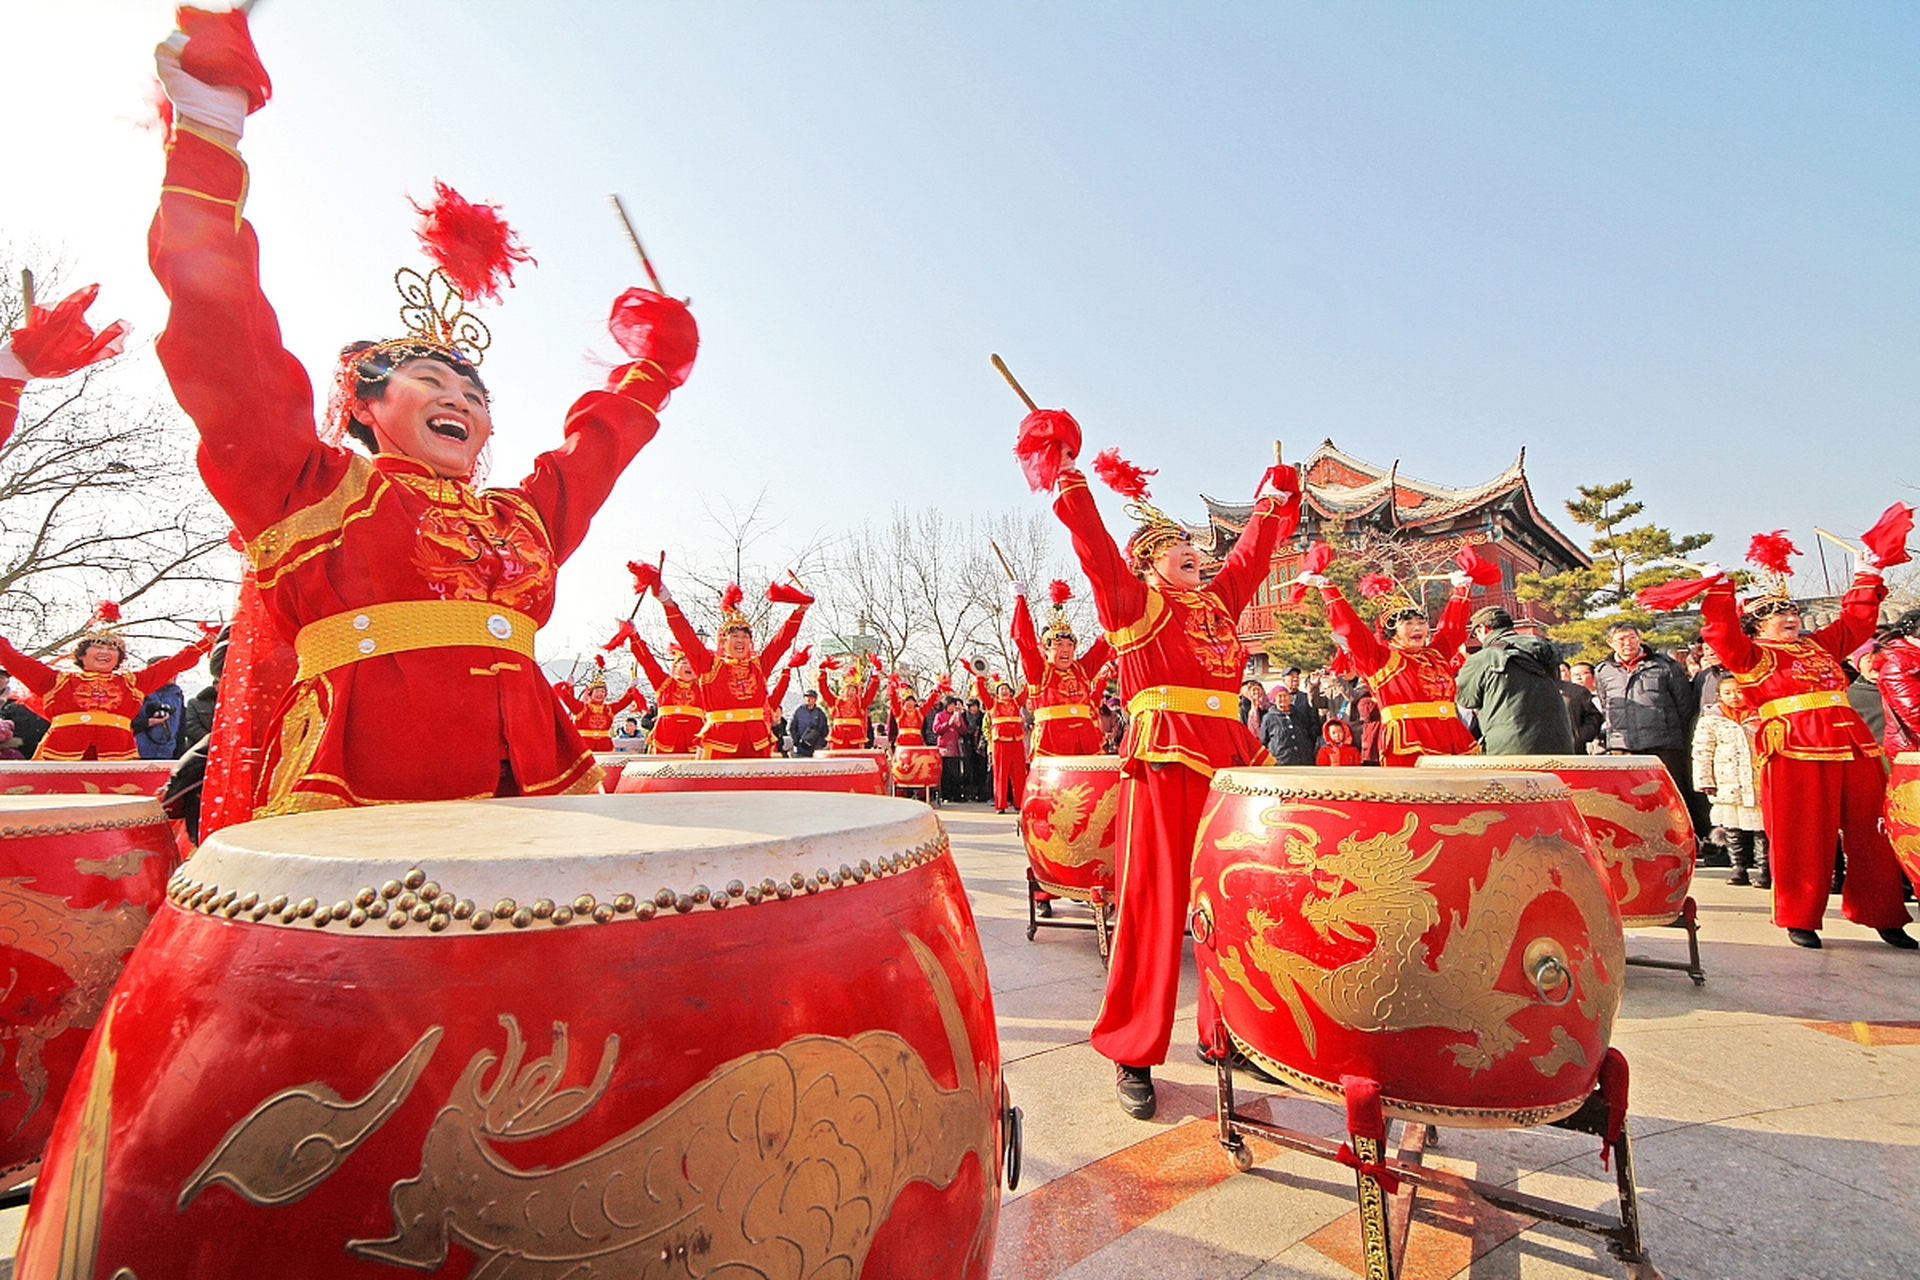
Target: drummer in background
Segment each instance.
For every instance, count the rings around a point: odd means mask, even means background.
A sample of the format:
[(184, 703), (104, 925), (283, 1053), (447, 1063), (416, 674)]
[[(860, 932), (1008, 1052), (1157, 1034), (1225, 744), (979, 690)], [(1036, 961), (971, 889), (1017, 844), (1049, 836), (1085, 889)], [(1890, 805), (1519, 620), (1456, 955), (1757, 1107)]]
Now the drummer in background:
[[(1151, 1068), (1166, 1059), (1177, 1001), (1193, 848), (1213, 772), (1223, 767), (1270, 764), (1270, 756), (1238, 718), (1237, 692), (1248, 658), (1237, 632), (1237, 618), (1269, 571), (1274, 546), (1299, 520), (1298, 478), (1292, 467), (1276, 466), (1267, 473), (1283, 496), (1257, 496), (1249, 522), (1211, 583), (1202, 580), (1199, 555), (1186, 528), (1149, 504), (1143, 474), (1121, 462), (1137, 478), (1120, 490), (1133, 500), (1127, 510), (1140, 521), (1123, 553), (1107, 531), (1083, 474), (1069, 462), (1053, 477), (1055, 514), (1066, 526), (1091, 588), (1101, 625), (1118, 654), (1121, 687), (1131, 718), (1124, 740), (1117, 841), (1119, 916), (1111, 946), (1106, 994), (1092, 1031), (1092, 1047), (1116, 1064), (1116, 1088), (1122, 1109), (1135, 1118), (1150, 1118), (1156, 1107)], [(1203, 1056), (1210, 1053), (1218, 1016), (1212, 995), (1200, 990), (1199, 1037)], [(1103, 454), (1095, 465), (1104, 477), (1120, 473)]]
[(1818, 949), (1838, 848), (1844, 847), (1846, 874), (1841, 892), (1844, 917), (1874, 930), (1892, 947), (1912, 950), (1920, 945), (1903, 929), (1909, 918), (1902, 899), (1902, 873), (1881, 824), (1887, 770), (1880, 745), (1847, 700), (1848, 679), (1840, 661), (1872, 636), (1886, 592), (1880, 566), (1905, 562), (1904, 547), (1876, 546), (1870, 531), (1868, 552), (1833, 622), (1811, 635), (1803, 634), (1800, 609), (1787, 593), (1787, 556), (1798, 553), (1779, 535), (1756, 536), (1749, 558), (1767, 573), (1769, 590), (1741, 606), (1728, 575), (1716, 564), (1701, 570), (1709, 585), (1700, 599), (1701, 638), (1725, 662), (1759, 721), (1753, 746), (1771, 866), (1773, 918), (1796, 946)]
[[(332, 393), (317, 435), (314, 392), (305, 369), (283, 345), (277, 319), (260, 286), (258, 241), (244, 214), (250, 175), (237, 149), (245, 121), (272, 93), (240, 9), (216, 14), (183, 7), (178, 31), (156, 50), (157, 74), (173, 106), (165, 173), (149, 241), (150, 264), (171, 305), (157, 350), (176, 397), (200, 431), (200, 474), (241, 535), (265, 613), (299, 653), (299, 675), (280, 703), (259, 777), (256, 817), (390, 801), (595, 792), (601, 773), (534, 660), (534, 634), (552, 612), (556, 578), (627, 465), (658, 431), (658, 411), (691, 370), (699, 339), (692, 317), (677, 300), (631, 289), (615, 303), (630, 360), (568, 410), (561, 440), (515, 489), (476, 489), (476, 470), (495, 427), (479, 367), (487, 341), (468, 306), (493, 296), (525, 254), (495, 211), (443, 188), (420, 226), (422, 242), (441, 264), (416, 280), (446, 307), (402, 309), (402, 336), (349, 345), (325, 379)], [(370, 127), (383, 146), (407, 133), (400, 121)]]
[(644, 710), (644, 702), (637, 685), (631, 685), (620, 699), (609, 703), (603, 656), (595, 654), (596, 669), (586, 682), (584, 699), (577, 694), (571, 681), (557, 681), (553, 686), (554, 694), (572, 715), (574, 725), (589, 750), (596, 752), (610, 752), (614, 749), (612, 731), (615, 718), (620, 712), (637, 705)]
[(654, 587), (672, 631), (697, 678), (706, 720), (695, 742), (702, 759), (765, 759), (774, 754), (775, 744), (768, 722), (768, 667), (781, 661), (797, 636), (813, 596), (776, 582), (767, 593), (775, 603), (791, 603), (796, 607), (763, 650), (757, 650), (750, 620), (739, 608), (745, 594), (737, 584), (728, 584), (720, 603), (720, 623), (714, 650), (709, 650), (662, 582)]
[(105, 600), (71, 653), (76, 670), (64, 671), (51, 667), (0, 638), (0, 663), (38, 696), (50, 724), (32, 758), (51, 761), (132, 760), (140, 758), (132, 727), (132, 717), (141, 710), (147, 696), (193, 666), (212, 648), (216, 631), (170, 657), (131, 674), (121, 670), (127, 658), (125, 642), (110, 626), (119, 619), (119, 605)]
[(1046, 626), (1036, 638), (1024, 583), (1015, 582), (1011, 637), (1019, 655), (1026, 686), (1026, 699), (1035, 723), (1031, 756), (1100, 755), (1103, 739), (1093, 711), (1095, 679), (1113, 655), (1113, 648), (1104, 636), (1095, 639), (1083, 654), (1076, 656), (1077, 640), (1064, 608), (1072, 593), (1066, 581), (1056, 580), (1048, 586), (1052, 610)]
[(888, 701), (892, 724), (889, 729), (890, 741), (895, 746), (906, 744), (923, 746), (936, 744), (928, 741), (924, 727), (946, 691), (951, 687), (950, 680), (944, 676), (930, 692), (925, 707), (900, 677), (894, 675), (889, 678)]
[[(877, 655), (870, 655), (870, 669), (862, 671), (858, 658), (849, 656), (847, 671), (838, 673), (839, 661), (831, 657), (823, 658), (817, 673), (818, 691), (827, 702), (829, 722), (827, 746), (835, 750), (861, 749), (867, 747), (868, 713), (878, 692), (881, 664)], [(830, 679), (830, 671), (838, 674), (837, 684)]]
[(690, 754), (694, 752), (696, 740), (705, 722), (703, 696), (691, 665), (677, 644), (671, 650), (672, 672), (662, 667), (644, 641), (636, 635), (629, 639), (629, 650), (652, 682), (656, 712), (649, 748), (653, 754)]
[(1411, 768), (1421, 754), (1460, 755), (1477, 753), (1479, 746), (1457, 713), (1455, 676), (1466, 641), (1473, 580), (1462, 570), (1450, 574), (1452, 591), (1437, 626), (1430, 626), (1424, 609), (1383, 575), (1369, 574), (1360, 581), (1363, 594), (1387, 600), (1375, 634), (1336, 585), (1318, 573), (1302, 573), (1296, 581), (1321, 590), (1330, 627), (1338, 643), (1348, 653), (1376, 699), (1380, 715), (1379, 764)]
[(1003, 677), (995, 675), (991, 687), (986, 676), (975, 675), (975, 691), (985, 708), (991, 745), (991, 772), (995, 812), (1005, 814), (1009, 808), (1019, 809), (1025, 784), (1027, 758), (1026, 754), (1025, 695)]

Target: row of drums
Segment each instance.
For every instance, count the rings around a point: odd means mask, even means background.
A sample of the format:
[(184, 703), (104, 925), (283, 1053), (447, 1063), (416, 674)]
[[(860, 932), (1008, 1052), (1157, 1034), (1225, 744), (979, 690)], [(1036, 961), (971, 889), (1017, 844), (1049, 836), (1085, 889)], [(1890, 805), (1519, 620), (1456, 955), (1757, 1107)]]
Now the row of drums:
[[(219, 831), (183, 865), (151, 799), (111, 795), (0, 795), (0, 947), (9, 975), (0, 1121), (15, 1178), (39, 1172), (15, 1274), (20, 1277), (445, 1276), (987, 1276), (1001, 1185), (1016, 1169), (1018, 1120), (1004, 1093), (986, 964), (944, 828), (926, 805), (872, 794), (875, 762), (651, 762), (628, 759), (617, 794), (390, 806), (268, 819)], [(1622, 922), (1658, 922), (1677, 909), (1642, 893), (1684, 894), (1691, 849), (1647, 763), (1614, 756), (1590, 762), (1463, 761), (1419, 769), (1229, 769), (1216, 776), (1195, 856), (1192, 924), (1202, 978), (1237, 1046), (1275, 1075), (1327, 1095), (1345, 1074), (1372, 1075), (1394, 1115), (1452, 1125), (1527, 1125), (1564, 1115), (1591, 1092), (1621, 993)], [(1069, 891), (1099, 857), (1057, 852), (1093, 829), (1111, 858), (1117, 761), (1039, 759), (1024, 822), (1037, 876)], [(1890, 810), (1908, 869), (1920, 871), (1920, 755), (1901, 758)], [(1620, 850), (1659, 831), (1678, 845), (1679, 868)]]

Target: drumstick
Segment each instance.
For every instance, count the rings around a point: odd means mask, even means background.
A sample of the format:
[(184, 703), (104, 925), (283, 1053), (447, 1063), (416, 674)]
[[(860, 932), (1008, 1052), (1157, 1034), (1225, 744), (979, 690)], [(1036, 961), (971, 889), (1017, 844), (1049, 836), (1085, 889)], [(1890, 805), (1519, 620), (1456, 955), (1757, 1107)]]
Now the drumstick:
[(1017, 582), (1018, 580), (996, 542), (991, 539), (989, 544), (1010, 582)]
[[(645, 598), (644, 593), (637, 596), (635, 605), (628, 615), (627, 621), (632, 622), (637, 616), (638, 611)], [(666, 554), (663, 549), (659, 556), (658, 562), (659, 570), (663, 571)]]
[(1861, 549), (1844, 539), (1818, 526), (1814, 526), (1816, 535), (1847, 551), (1857, 559), (1864, 559), (1864, 554)]
[(1017, 380), (999, 354), (992, 354), (990, 358), (993, 365), (1025, 404), (1030, 411), (1037, 412), (1039, 407)]
[(665, 295), (665, 290), (643, 246), (618, 194), (612, 194), (609, 198), (613, 205), (628, 237), (657, 293)]
[(30, 320), (32, 311), (35, 305), (35, 284), (32, 270), (23, 268), (21, 272), (21, 292), (26, 320)]

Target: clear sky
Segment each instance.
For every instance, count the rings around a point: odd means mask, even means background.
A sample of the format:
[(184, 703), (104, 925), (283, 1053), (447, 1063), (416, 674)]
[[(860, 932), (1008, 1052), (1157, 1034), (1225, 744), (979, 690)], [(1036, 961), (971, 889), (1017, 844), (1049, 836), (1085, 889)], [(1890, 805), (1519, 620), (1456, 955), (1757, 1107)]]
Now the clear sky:
[[(700, 539), (700, 504), (771, 489), (796, 540), (907, 504), (964, 514), (1032, 504), (1008, 450), (1021, 410), (986, 361), (998, 349), (1041, 401), (1073, 409), (1090, 441), (1161, 469), (1155, 496), (1194, 519), (1200, 491), (1235, 498), (1250, 490), (1277, 436), (1297, 458), (1321, 440), (1443, 484), (1485, 481), (1525, 446), (1535, 495), (1552, 517), (1577, 483), (1632, 477), (1662, 523), (1713, 532), (1731, 562), (1754, 530), (1786, 525), (1811, 552), (1813, 524), (1855, 533), (1920, 481), (1920, 5), (965, 4), (492, 3), (262, 0), (253, 27), (277, 93), (245, 138), (267, 287), (295, 353), (320, 370), (344, 341), (395, 329), (391, 271), (416, 260), (404, 194), (424, 195), (435, 176), (501, 205), (541, 261), (488, 317), (497, 339), (484, 369), (497, 399), (496, 481), (509, 481), (554, 440), (570, 397), (597, 380), (607, 302), (640, 275), (605, 201), (622, 192), (671, 292), (691, 296), (705, 339), (699, 366), (564, 578), (554, 640), (588, 641), (625, 595), (624, 558)], [(137, 127), (171, 7), (148, 0), (0, 0), (11, 104), (0, 215), (5, 235), (59, 245), (149, 340), (165, 317), (142, 253), (159, 174), (159, 138)]]

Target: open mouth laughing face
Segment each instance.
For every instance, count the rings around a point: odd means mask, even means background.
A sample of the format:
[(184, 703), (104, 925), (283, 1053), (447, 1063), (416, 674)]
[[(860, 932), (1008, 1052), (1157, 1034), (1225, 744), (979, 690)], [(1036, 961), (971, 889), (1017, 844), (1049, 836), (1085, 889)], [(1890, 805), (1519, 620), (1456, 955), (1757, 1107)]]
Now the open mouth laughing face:
[(1158, 554), (1153, 561), (1152, 571), (1162, 584), (1174, 590), (1187, 591), (1198, 589), (1202, 584), (1199, 554), (1190, 540), (1181, 539), (1172, 543)]
[(442, 478), (465, 479), (471, 477), (477, 458), (491, 436), (492, 423), (483, 389), (457, 371), (434, 359), (415, 358), (399, 365), (388, 378), (382, 398), (356, 401), (354, 415), (372, 429), (383, 453), (397, 453), (424, 463)]

